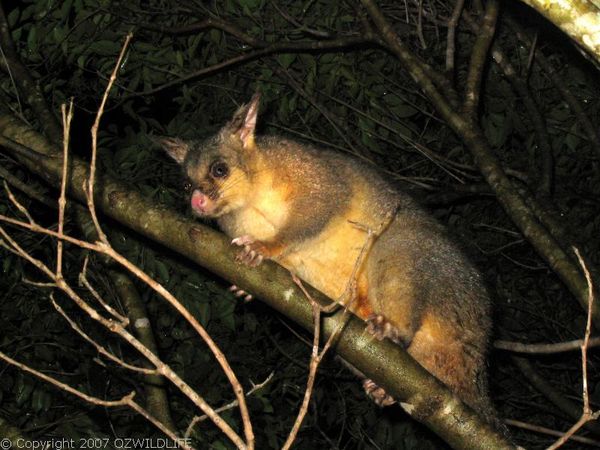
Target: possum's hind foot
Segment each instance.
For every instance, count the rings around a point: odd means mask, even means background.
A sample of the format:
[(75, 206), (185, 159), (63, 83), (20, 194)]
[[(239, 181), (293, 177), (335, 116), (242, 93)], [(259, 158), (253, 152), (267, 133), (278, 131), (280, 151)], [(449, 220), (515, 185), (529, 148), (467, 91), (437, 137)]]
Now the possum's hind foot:
[(395, 399), (391, 395), (387, 394), (385, 390), (376, 384), (373, 380), (369, 379), (364, 379), (362, 383), (366, 394), (379, 406), (382, 407), (388, 406), (396, 403)]
[(399, 329), (386, 319), (383, 315), (377, 314), (372, 314), (366, 319), (367, 325), (367, 332), (373, 335), (376, 339), (381, 340), (388, 338), (393, 342), (407, 348), (410, 343), (410, 339), (403, 335)]
[[(383, 315), (377, 314), (372, 314), (366, 319), (367, 323), (367, 331), (380, 341), (386, 338), (399, 345), (405, 346), (405, 342), (399, 330), (386, 319)], [(362, 384), (366, 393), (378, 406), (383, 407), (396, 403), (395, 399), (387, 393), (384, 389), (379, 386), (371, 379), (364, 379)]]

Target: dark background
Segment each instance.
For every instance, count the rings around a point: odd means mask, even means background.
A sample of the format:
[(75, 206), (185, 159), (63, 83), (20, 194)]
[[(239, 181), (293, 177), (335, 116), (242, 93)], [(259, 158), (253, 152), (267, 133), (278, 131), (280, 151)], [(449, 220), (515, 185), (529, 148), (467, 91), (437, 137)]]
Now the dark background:
[[(586, 312), (514, 225), (479, 172), (471, 155), (392, 54), (368, 41), (330, 50), (312, 50), (308, 44), (329, 39), (360, 38), (365, 32), (366, 12), (355, 2), (238, 0), (215, 1), (43, 1), (3, 2), (18, 54), (33, 76), (52, 110), (73, 96), (76, 105), (71, 144), (75, 155), (88, 159), (91, 124), (127, 31), (134, 30), (134, 38), (108, 103), (100, 132), (99, 171), (113, 176), (161, 204), (182, 213), (187, 213), (178, 167), (149, 140), (149, 134), (197, 138), (210, 136), (259, 88), (263, 96), (258, 133), (276, 133), (358, 157), (376, 166), (400, 187), (411, 191), (467, 246), (495, 295), (495, 337), (528, 343), (569, 341), (584, 336)], [(557, 81), (578, 100), (597, 131), (600, 118), (598, 69), (581, 55), (565, 35), (520, 3), (503, 2), (495, 39), (516, 70), (516, 76), (534, 98), (550, 138), (551, 149), (541, 146), (522, 96), (488, 56), (478, 117), (490, 144), (517, 188), (535, 192), (547, 151), (553, 152), (554, 180), (550, 199), (591, 266), (599, 261), (599, 155), (558, 89)], [(267, 387), (249, 399), (258, 448), (278, 448), (289, 432), (304, 392), (312, 337), (258, 301), (243, 305), (227, 292), (225, 282), (110, 220), (101, 218), (113, 246), (173, 292), (207, 327), (244, 383), (263, 381), (272, 371), (276, 374)], [(49, 291), (23, 283), (23, 278), (42, 280), (41, 274), (15, 256), (1, 249), (0, 351), (95, 396), (110, 399), (141, 388), (141, 379), (103, 359), (75, 334), (49, 303)], [(396, 407), (380, 409), (366, 399), (357, 379), (330, 358), (321, 365), (310, 409), (294, 448), (385, 449), (441, 449), (446, 445)], [(32, 437), (68, 437), (161, 436), (148, 422), (125, 408), (109, 410), (89, 405), (3, 363), (0, 367), (0, 416)], [(211, 355), (185, 322), (142, 284), (137, 285), (150, 314), (161, 357), (214, 406), (232, 401), (231, 390)], [(531, 376), (516, 366), (510, 353), (492, 349), (489, 363), (493, 398), (501, 416), (565, 432), (576, 421), (531, 384)], [(443, 72), (448, 20), (454, 4), (430, 0), (419, 2), (380, 2), (380, 7), (410, 50)], [(580, 351), (526, 358), (534, 370), (562, 397), (581, 404)], [(198, 70), (256, 50), (233, 33), (217, 28), (182, 30), (209, 17), (218, 18), (266, 45), (286, 42), (307, 44), (300, 52), (283, 49), (164, 86)], [(2, 105), (36, 126), (41, 126), (3, 67), (0, 77)], [(57, 296), (84, 328), (113, 352), (134, 363), (140, 357), (119, 340), (105, 333)], [(455, 85), (462, 90), (475, 36), (462, 21), (457, 31)], [(11, 228), (11, 233), (28, 250), (49, 263), (56, 257), (51, 239)], [(57, 192), (2, 151), (0, 165), (45, 195), (56, 199)], [(169, 388), (169, 400), (175, 422), (183, 430), (195, 412), (191, 404)], [(197, 448), (231, 448), (230, 442), (214, 427), (205, 423), (197, 436)], [(55, 226), (56, 212), (33, 197), (17, 194), (41, 225)], [(92, 257), (89, 276), (101, 293), (118, 307), (118, 300), (99, 261)], [(514, 440), (529, 448), (544, 448), (555, 438), (510, 427)], [(64, 270), (75, 286), (85, 253), (67, 245)], [(597, 352), (591, 349), (588, 362), (592, 407), (600, 400)], [(18, 214), (2, 192), (0, 213)], [(70, 218), (66, 226), (72, 235), (82, 234)], [(224, 415), (233, 425), (239, 420), (235, 411)], [(475, 18), (478, 3), (464, 6)], [(553, 79), (540, 58), (558, 75)], [(580, 448), (582, 444), (569, 443), (564, 448)], [(529, 40), (519, 40), (516, 29)]]

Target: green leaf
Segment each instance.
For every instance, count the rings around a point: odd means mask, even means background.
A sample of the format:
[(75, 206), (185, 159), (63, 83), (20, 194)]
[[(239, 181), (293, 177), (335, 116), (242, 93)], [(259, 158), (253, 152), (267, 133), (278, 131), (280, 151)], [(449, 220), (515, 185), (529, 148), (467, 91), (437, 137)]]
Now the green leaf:
[(155, 263), (156, 270), (158, 274), (161, 284), (168, 282), (169, 278), (169, 271), (167, 267), (162, 261), (156, 260)]
[(216, 450), (227, 450), (230, 448), (226, 445), (220, 440), (218, 440), (211, 443), (211, 449)]
[(51, 407), (52, 403), (52, 399), (48, 392), (43, 389), (39, 388), (33, 391), (31, 399), (31, 405), (33, 410), (38, 413), (43, 411), (47, 411)]
[(59, 26), (56, 26), (53, 30), (53, 32), (52, 32), (55, 42), (58, 43), (62, 41), (66, 33), (65, 34), (65, 29)]
[(36, 52), (37, 48), (37, 28), (34, 26), (32, 26), (29, 32), (27, 39), (27, 47), (28, 51), (32, 53)]
[(2, 264), (3, 268), (3, 273), (7, 274), (10, 269), (12, 263), (13, 257), (10, 255), (9, 255), (3, 260)]
[(18, 406), (22, 406), (29, 398), (33, 389), (33, 385), (26, 380), (21, 376), (17, 379), (17, 385), (16, 389), (15, 400)]
[(60, 17), (62, 21), (63, 21), (67, 20), (73, 3), (73, 0), (65, 0), (61, 6), (60, 11)]
[(15, 40), (15, 42), (20, 40), (23, 30), (22, 26), (18, 28), (11, 32), (11, 35), (14, 42)]
[(400, 118), (408, 118), (413, 116), (417, 114), (419, 111), (411, 105), (407, 104), (400, 104), (390, 109), (394, 112), (394, 114)]
[(287, 69), (294, 62), (296, 58), (296, 54), (288, 53), (286, 54), (282, 54), (278, 55), (277, 59), (280, 64), (285, 68)]
[[(118, 54), (121, 46), (121, 43), (115, 41), (103, 40), (98, 40), (100, 41), (93, 42), (90, 47), (91, 51), (96, 53), (101, 56), (114, 56)], [(115, 64), (111, 61), (111, 65)]]
[(175, 52), (175, 56), (176, 62), (179, 67), (183, 67), (184, 65), (184, 61), (182, 52), (178, 50), (178, 51)]
[(9, 14), (7, 18), (9, 26), (12, 30), (18, 21), (20, 13), (20, 9), (18, 8), (14, 8)]

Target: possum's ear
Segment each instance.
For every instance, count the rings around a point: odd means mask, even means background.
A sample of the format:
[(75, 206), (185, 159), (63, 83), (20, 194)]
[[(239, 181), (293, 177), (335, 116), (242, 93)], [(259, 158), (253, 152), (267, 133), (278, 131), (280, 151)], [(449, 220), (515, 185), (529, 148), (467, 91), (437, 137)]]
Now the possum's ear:
[(260, 99), (260, 92), (256, 92), (249, 103), (245, 105), (242, 105), (234, 115), (231, 121), (226, 125), (226, 129), (230, 134), (238, 136), (242, 143), (243, 148), (248, 149), (254, 147), (254, 136)]
[(152, 140), (157, 144), (161, 146), (170, 157), (174, 159), (177, 163), (182, 164), (185, 158), (189, 151), (189, 144), (185, 141), (178, 138), (164, 137), (158, 136), (160, 137), (152, 137)]

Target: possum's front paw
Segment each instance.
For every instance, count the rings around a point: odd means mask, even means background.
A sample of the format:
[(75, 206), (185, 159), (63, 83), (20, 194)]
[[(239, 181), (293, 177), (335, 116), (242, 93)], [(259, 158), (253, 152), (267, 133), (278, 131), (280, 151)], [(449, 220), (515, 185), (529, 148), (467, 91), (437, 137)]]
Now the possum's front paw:
[(243, 247), (236, 257), (236, 260), (245, 264), (251, 267), (255, 267), (261, 264), (267, 253), (265, 245), (261, 241), (255, 240), (250, 236), (246, 235), (232, 239), (232, 244)]
[(372, 379), (364, 379), (362, 384), (364, 389), (366, 393), (378, 406), (383, 407), (391, 405), (396, 402), (393, 397), (386, 393), (386, 391), (375, 383)]

